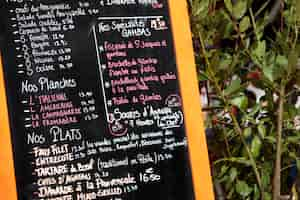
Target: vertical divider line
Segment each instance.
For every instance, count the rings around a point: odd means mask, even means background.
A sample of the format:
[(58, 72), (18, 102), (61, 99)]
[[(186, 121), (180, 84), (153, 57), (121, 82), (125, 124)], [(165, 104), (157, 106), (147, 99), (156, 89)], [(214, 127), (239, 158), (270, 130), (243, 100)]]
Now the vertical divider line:
[(95, 44), (97, 56), (98, 67), (99, 69), (101, 81), (102, 86), (102, 90), (104, 101), (105, 110), (106, 114), (107, 122), (111, 122), (110, 121), (108, 110), (107, 103), (107, 99), (104, 86), (103, 74), (101, 66), (100, 51), (99, 53), (98, 41), (96, 31), (96, 25), (93, 25), (93, 32)]

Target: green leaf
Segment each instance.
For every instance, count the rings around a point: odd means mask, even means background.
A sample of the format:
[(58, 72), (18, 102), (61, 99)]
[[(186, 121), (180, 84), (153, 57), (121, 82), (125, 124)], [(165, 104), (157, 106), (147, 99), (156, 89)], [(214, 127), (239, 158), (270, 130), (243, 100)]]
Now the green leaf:
[(207, 17), (207, 16), (209, 9), (209, 0), (201, 0), (201, 2), (197, 2), (197, 6), (193, 6), (194, 10), (193, 8), (193, 15), (196, 16), (197, 16), (201, 18)]
[(272, 83), (275, 79), (274, 74), (274, 66), (272, 65), (268, 66), (264, 66), (263, 69), (263, 73), (266, 78), (268, 78)]
[(264, 192), (263, 197), (264, 195), (264, 200), (271, 200), (272, 198), (270, 193)]
[(233, 105), (237, 106), (239, 109), (244, 110), (247, 108), (248, 104), (248, 98), (246, 96), (242, 95), (240, 96), (234, 97), (234, 98), (230, 100), (230, 103)]
[(198, 80), (200, 81), (204, 81), (209, 80), (208, 75), (204, 72), (202, 71), (198, 73)]
[(220, 178), (224, 176), (227, 172), (229, 168), (228, 166), (224, 165), (221, 167), (221, 172), (220, 170), (219, 176)]
[(256, 104), (253, 108), (252, 106), (250, 113), (248, 113), (249, 118), (250, 117), (254, 117), (254, 115), (258, 113), (260, 110), (261, 112), (261, 105), (260, 104)]
[(288, 59), (283, 55), (279, 55), (276, 57), (276, 61), (275, 61), (277, 65), (282, 66), (280, 67), (285, 67), (285, 69), (288, 65)]
[(264, 138), (266, 135), (266, 129), (263, 123), (260, 123), (258, 126), (258, 133), (260, 134), (261, 138)]
[(233, 12), (233, 6), (231, 0), (224, 0), (225, 5), (228, 11), (231, 13)]
[(262, 178), (261, 176), (262, 180), (262, 183), (264, 187), (267, 187), (270, 183), (270, 174), (266, 173), (262, 173)]
[(231, 55), (229, 54), (224, 54), (220, 60), (219, 64), (219, 68), (221, 69), (225, 69), (225, 70), (229, 68), (230, 64), (232, 63), (232, 59), (233, 59)]
[[(227, 21), (226, 25), (225, 25), (223, 34), (223, 38), (230, 38), (231, 36), (232, 31), (233, 33), (234, 27), (232, 23), (232, 21)], [(224, 14), (224, 16), (227, 16), (227, 14)]]
[(300, 136), (289, 136), (285, 139), (287, 144), (289, 143), (298, 144), (300, 143)]
[(238, 172), (236, 168), (232, 167), (229, 172), (230, 180), (230, 182), (233, 182), (236, 178), (238, 174)]
[(275, 144), (276, 142), (276, 138), (273, 136), (267, 136), (263, 139), (266, 141), (272, 144)]
[[(251, 52), (254, 62), (258, 65), (259, 65), (263, 64), (263, 60), (265, 56), (266, 52), (266, 44), (265, 40), (261, 40), (263, 41), (258, 41), (254, 48), (253, 48)], [(261, 66), (259, 67), (263, 67), (265, 66)]]
[(284, 119), (286, 120), (290, 119), (294, 119), (296, 117), (300, 114), (295, 106), (296, 105), (290, 104), (288, 104), (286, 105), (285, 106)]
[(261, 40), (263, 41), (259, 41), (255, 50), (255, 55), (259, 57), (261, 57), (265, 56), (266, 48), (266, 44), (265, 40)]
[(247, 6), (248, 2), (245, 0), (238, 0), (234, 6), (233, 9), (233, 14), (236, 19), (238, 19), (242, 18), (245, 14), (247, 10)]
[(251, 26), (250, 19), (248, 16), (246, 16), (241, 20), (240, 25), (240, 30), (242, 33), (246, 31)]
[(263, 67), (263, 72), (266, 77), (272, 82), (282, 78), (286, 75), (286, 69), (288, 65), (288, 61), (286, 57), (282, 55), (277, 55), (275, 58), (275, 55), (272, 51), (267, 57), (267, 62), (268, 64)]
[(236, 185), (235, 189), (236, 188), (237, 193), (241, 195), (244, 199), (245, 198), (250, 195), (251, 191), (252, 193), (252, 188), (248, 186), (248, 184), (244, 181), (239, 181), (241, 180), (237, 181)]
[(252, 135), (252, 129), (249, 127), (248, 127), (244, 129), (243, 134), (245, 138), (246, 139), (250, 139)]
[(300, 170), (300, 161), (297, 157), (296, 161), (296, 165), (298, 170)]
[(221, 178), (217, 180), (221, 183), (223, 182), (228, 183), (229, 182), (228, 179), (229, 181), (229, 176), (227, 175), (226, 175)]
[(261, 139), (257, 136), (255, 136), (252, 141), (251, 146), (251, 151), (254, 157), (255, 158), (259, 157), (261, 151), (262, 143)]
[(241, 87), (241, 81), (238, 77), (237, 79), (232, 80), (228, 87), (223, 91), (225, 96), (235, 94), (233, 93), (239, 91), (239, 90)]
[(261, 178), (263, 188), (265, 188), (265, 189), (269, 187), (271, 182), (271, 179), (272, 169), (273, 171), (272, 166), (270, 162), (264, 162), (261, 169), (262, 169)]
[(298, 1), (300, 0), (296, 1), (296, 16), (298, 21), (300, 21), (300, 1)]
[(254, 187), (254, 191), (253, 200), (259, 200), (260, 198), (260, 193), (257, 185), (255, 183)]
[(291, 74), (296, 70), (298, 59), (298, 52), (296, 50), (292, 50), (289, 55), (288, 60), (288, 65), (286, 71), (289, 73), (287, 74)]

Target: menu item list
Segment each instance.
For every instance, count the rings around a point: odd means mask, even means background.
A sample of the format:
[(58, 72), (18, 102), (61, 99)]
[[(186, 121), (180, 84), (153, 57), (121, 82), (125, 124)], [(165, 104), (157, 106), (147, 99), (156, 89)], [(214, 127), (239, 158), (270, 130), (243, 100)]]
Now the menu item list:
[(18, 199), (55, 200), (124, 200), (151, 199), (190, 200), (194, 199), (187, 143), (177, 69), (168, 4), (166, 0), (49, 0), (8, 0), (1, 5), (1, 22), (4, 26), (2, 50), (13, 146)]

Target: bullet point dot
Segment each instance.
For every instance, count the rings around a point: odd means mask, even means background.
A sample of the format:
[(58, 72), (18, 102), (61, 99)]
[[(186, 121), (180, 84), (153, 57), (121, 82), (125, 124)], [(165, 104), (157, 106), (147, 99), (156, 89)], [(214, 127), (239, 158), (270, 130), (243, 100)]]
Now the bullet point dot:
[(105, 82), (105, 87), (107, 88), (111, 87), (110, 86), (109, 82)]

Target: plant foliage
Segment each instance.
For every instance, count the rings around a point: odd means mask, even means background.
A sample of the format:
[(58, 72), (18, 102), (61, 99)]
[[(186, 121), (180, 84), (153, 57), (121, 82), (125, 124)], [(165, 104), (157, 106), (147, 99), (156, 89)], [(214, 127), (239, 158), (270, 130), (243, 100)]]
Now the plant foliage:
[(285, 195), (296, 194), (295, 190), (297, 181), (297, 173), (300, 168), (300, 133), (299, 124), (300, 108), (296, 105), (296, 100), (299, 95), (300, 81), (299, 52), (300, 0), (290, 0), (262, 1), (256, 0), (189, 0), (195, 53), (199, 75), (199, 80), (206, 90), (208, 100), (207, 106), (203, 109), (208, 112), (206, 122), (210, 155), (213, 167), (214, 181), (220, 195), (226, 199), (275, 200), (279, 199)]

